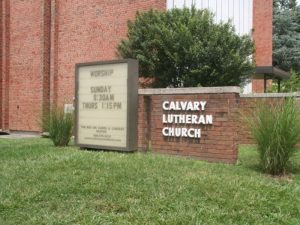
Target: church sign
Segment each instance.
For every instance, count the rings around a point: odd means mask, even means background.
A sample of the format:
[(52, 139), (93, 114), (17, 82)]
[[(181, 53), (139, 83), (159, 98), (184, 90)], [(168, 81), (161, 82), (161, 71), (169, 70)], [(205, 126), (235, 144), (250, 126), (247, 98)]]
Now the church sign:
[(201, 129), (195, 126), (206, 125), (213, 125), (213, 116), (205, 114), (206, 107), (207, 103), (206, 101), (165, 101), (161, 104), (164, 111), (162, 115), (162, 121), (164, 125), (162, 132), (163, 137), (174, 137), (178, 138), (183, 137), (201, 139)]
[(75, 141), (78, 146), (85, 148), (124, 151), (132, 151), (137, 149), (137, 121), (138, 87), (138, 64), (137, 60), (128, 59), (124, 60), (120, 60), (90, 63), (82, 63), (76, 65), (76, 126)]

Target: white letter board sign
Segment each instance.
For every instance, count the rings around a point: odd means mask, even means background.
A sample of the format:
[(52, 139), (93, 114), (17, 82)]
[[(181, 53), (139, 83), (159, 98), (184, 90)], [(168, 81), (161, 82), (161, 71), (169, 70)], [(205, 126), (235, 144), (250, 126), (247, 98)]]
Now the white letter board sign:
[(90, 63), (84, 63), (76, 64), (76, 95), (75, 104), (76, 120), (75, 141), (78, 146), (84, 148), (125, 151), (132, 151), (137, 149), (137, 119), (138, 97), (138, 61), (131, 59), (125, 59), (119, 60)]

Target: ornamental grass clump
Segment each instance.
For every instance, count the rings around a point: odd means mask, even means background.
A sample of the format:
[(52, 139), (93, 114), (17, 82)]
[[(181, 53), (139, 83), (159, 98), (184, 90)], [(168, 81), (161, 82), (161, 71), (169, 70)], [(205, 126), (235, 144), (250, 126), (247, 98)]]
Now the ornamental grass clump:
[(283, 102), (272, 105), (266, 104), (257, 105), (257, 109), (253, 115), (248, 119), (248, 123), (250, 126), (252, 134), (256, 142), (260, 157), (261, 165), (264, 171), (272, 175), (280, 175), (285, 174), (290, 157), (296, 152), (296, 145), (299, 140), (300, 134), (300, 113), (299, 106), (295, 106), (295, 99), (289, 98)]
[(49, 137), (53, 142), (55, 146), (67, 146), (72, 136), (73, 129), (74, 123), (74, 117), (72, 113), (64, 113), (64, 110), (61, 108), (53, 108), (50, 112), (50, 113), (43, 117), (43, 121), (42, 125), (43, 129), (49, 133)]

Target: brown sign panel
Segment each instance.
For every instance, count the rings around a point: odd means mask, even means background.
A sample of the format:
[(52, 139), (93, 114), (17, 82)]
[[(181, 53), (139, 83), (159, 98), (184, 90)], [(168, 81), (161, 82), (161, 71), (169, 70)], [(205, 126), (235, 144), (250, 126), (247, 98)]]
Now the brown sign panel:
[(75, 139), (76, 145), (86, 148), (123, 151), (132, 151), (137, 149), (137, 114), (138, 92), (138, 61), (131, 59), (76, 64), (76, 128)]

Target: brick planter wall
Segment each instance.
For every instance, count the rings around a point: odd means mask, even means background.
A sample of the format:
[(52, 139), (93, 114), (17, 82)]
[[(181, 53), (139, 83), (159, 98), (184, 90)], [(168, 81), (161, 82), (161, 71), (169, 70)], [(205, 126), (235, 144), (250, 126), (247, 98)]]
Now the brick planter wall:
[[(173, 89), (146, 89), (140, 90), (139, 97), (139, 102), (138, 147), (140, 151), (146, 151), (149, 147), (152, 152), (171, 154), (194, 157), (208, 161), (215, 162), (235, 163), (237, 159), (238, 149), (238, 123), (237, 119), (238, 113), (239, 88), (233, 87), (226, 87), (222, 88), (195, 88)], [(197, 115), (201, 114), (213, 116), (213, 125), (204, 125), (176, 124), (171, 126), (201, 129), (201, 138), (177, 137), (164, 137), (162, 133), (163, 127), (170, 126), (170, 124), (167, 125), (162, 123), (162, 115), (169, 113), (163, 110), (162, 105), (163, 101), (205, 101), (207, 102), (205, 111), (201, 112), (175, 111), (171, 111), (171, 113), (178, 114), (190, 114)]]
[[(279, 103), (277, 102), (281, 102), (286, 98), (290, 97), (294, 97), (296, 98), (296, 102), (299, 106), (300, 108), (300, 93), (269, 93), (265, 94), (258, 94), (240, 95), (239, 102), (239, 106), (241, 114), (241, 116), (244, 116), (248, 114), (246, 113), (252, 112), (258, 105), (263, 104), (269, 104), (270, 106)], [(239, 144), (255, 144), (255, 142), (251, 135), (249, 130), (245, 124), (241, 121), (240, 120), (239, 127)], [(300, 148), (300, 143), (298, 145)]]
[[(252, 112), (258, 104), (266, 103), (271, 105), (282, 101), (287, 97), (293, 96), (300, 105), (300, 93), (284, 94), (264, 94), (240, 95), (240, 89), (237, 87), (225, 87), (221, 88), (193, 88), (171, 89), (139, 89), (138, 138), (138, 147), (139, 151), (152, 151), (156, 153), (179, 155), (197, 158), (212, 162), (216, 162), (235, 163), (238, 156), (238, 145), (243, 144), (255, 144), (249, 130), (243, 121), (242, 116), (245, 116), (247, 112)], [(196, 125), (174, 124), (171, 126), (182, 127), (192, 127), (201, 129), (202, 138), (172, 137), (165, 137), (162, 133), (163, 128), (171, 125), (167, 125), (162, 122), (162, 115), (170, 113), (163, 110), (162, 105), (164, 101), (207, 101), (206, 110), (201, 113), (213, 116), (213, 125)], [(174, 114), (190, 114), (199, 115), (199, 112), (176, 111), (170, 111)]]

